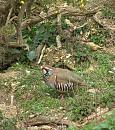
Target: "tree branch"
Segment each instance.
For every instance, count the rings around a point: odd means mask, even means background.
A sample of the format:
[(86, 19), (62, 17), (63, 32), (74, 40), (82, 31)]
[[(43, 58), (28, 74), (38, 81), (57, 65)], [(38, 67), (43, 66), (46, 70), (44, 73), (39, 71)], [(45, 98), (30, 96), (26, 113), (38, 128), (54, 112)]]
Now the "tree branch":
[(20, 44), (24, 44), (24, 42), (22, 36), (22, 26), (21, 25), (24, 14), (25, 11), (27, 6), (27, 2), (25, 2), (21, 7), (21, 8), (18, 15), (17, 22), (17, 43)]
[(24, 28), (25, 28), (30, 25), (37, 24), (37, 23), (42, 21), (46, 19), (49, 19), (51, 17), (56, 17), (58, 14), (62, 13), (60, 14), (63, 15), (69, 16), (67, 15), (76, 16), (91, 16), (95, 14), (99, 9), (97, 8), (94, 9), (89, 11), (84, 12), (79, 10), (75, 8), (70, 6), (65, 6), (67, 7), (58, 7), (58, 10), (57, 8), (49, 11), (48, 12), (46, 15), (47, 16), (41, 17), (41, 16), (36, 14), (37, 16), (36, 17), (32, 17), (28, 19), (26, 19), (26, 20), (22, 22), (21, 27)]

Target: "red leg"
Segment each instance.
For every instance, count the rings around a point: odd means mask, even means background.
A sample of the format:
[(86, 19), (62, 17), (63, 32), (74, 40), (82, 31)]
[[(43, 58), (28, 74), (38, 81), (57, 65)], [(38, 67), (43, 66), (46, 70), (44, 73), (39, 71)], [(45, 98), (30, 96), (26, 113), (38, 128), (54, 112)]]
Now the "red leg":
[(62, 94), (60, 96), (62, 101), (63, 99), (64, 101), (64, 95)]

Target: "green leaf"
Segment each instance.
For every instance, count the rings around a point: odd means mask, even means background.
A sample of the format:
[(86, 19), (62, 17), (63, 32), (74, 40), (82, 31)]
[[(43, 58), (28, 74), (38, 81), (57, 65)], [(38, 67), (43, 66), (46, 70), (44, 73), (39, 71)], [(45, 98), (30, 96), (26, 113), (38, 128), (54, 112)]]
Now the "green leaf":
[(36, 57), (36, 55), (35, 50), (30, 51), (27, 55), (27, 58), (31, 61), (33, 61)]
[(103, 123), (102, 123), (99, 125), (95, 127), (94, 126), (94, 130), (100, 130), (104, 129), (109, 130), (109, 124), (105, 122)]
[(78, 128), (76, 126), (72, 125), (71, 125), (66, 129), (69, 130), (78, 130)]

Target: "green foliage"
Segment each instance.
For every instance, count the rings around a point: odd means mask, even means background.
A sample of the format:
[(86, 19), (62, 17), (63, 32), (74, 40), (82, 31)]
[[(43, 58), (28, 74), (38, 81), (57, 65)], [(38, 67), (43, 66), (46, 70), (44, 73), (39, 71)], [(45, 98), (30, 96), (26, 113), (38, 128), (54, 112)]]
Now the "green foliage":
[(26, 51), (23, 55), (23, 58), (22, 56), (20, 61), (23, 62), (27, 62), (29, 61), (27, 60), (32, 61), (36, 58), (35, 51), (35, 47), (36, 47), (33, 41), (35, 35), (37, 30), (37, 27), (36, 26), (32, 26), (30, 30), (26, 29), (25, 28), (22, 32), (23, 36), (23, 38), (29, 46), (30, 48), (30, 49), (26, 54)]
[(7, 119), (5, 120), (4, 120), (2, 125), (3, 129), (3, 130), (7, 130), (12, 129), (10, 130), (15, 130), (15, 120), (11, 119)]
[(34, 38), (34, 44), (36, 45), (37, 44), (44, 43), (50, 45), (54, 43), (55, 43), (56, 35), (56, 27), (55, 23), (48, 21), (50, 22), (46, 22), (41, 24), (37, 26), (37, 29), (36, 34)]
[(102, 13), (103, 17), (108, 18), (106, 19), (111, 19), (115, 20), (115, 12), (114, 8), (109, 7), (105, 7), (102, 9)]
[(69, 27), (65, 22), (65, 19), (69, 19), (70, 18), (66, 16), (62, 16), (61, 21), (61, 26), (63, 30), (70, 28)]
[(14, 25), (9, 23), (8, 25), (2, 26), (2, 28), (0, 28), (0, 35), (3, 36), (9, 36), (7, 37), (15, 35), (15, 30), (16, 32), (15, 27)]
[(77, 126), (71, 125), (66, 129), (69, 130), (77, 130), (79, 129), (75, 127)]
[(95, 106), (96, 102), (93, 97), (94, 96), (88, 93), (83, 91), (78, 91), (77, 89), (77, 93), (76, 98), (75, 96), (73, 101), (73, 99), (69, 99), (69, 102), (68, 100), (69, 105), (67, 106), (69, 106), (68, 115), (69, 116), (71, 120), (82, 120), (85, 116), (89, 115), (92, 111), (94, 111)]
[(33, 51), (29, 51), (27, 55), (27, 58), (31, 61), (33, 61), (36, 57), (36, 55), (35, 50), (31, 50)]
[(90, 37), (91, 41), (92, 41), (97, 44), (102, 46), (103, 45), (107, 44), (106, 43), (106, 39), (108, 35), (109, 35), (107, 31), (101, 30), (96, 30), (98, 31), (94, 34), (91, 34)]
[[(105, 120), (101, 122), (98, 122), (98, 119), (97, 121), (95, 120), (91, 122), (88, 124), (87, 124), (82, 128), (80, 129), (83, 130), (114, 130), (115, 128), (115, 110), (113, 110), (110, 114), (110, 111), (107, 115), (106, 113), (104, 118)], [(76, 130), (79, 129), (75, 127), (77, 126), (75, 126), (73, 124), (71, 125), (66, 129), (69, 130)]]
[[(87, 83), (88, 84), (87, 89), (94, 88), (98, 89), (101, 91), (97, 94), (89, 93), (84, 90), (85, 89), (77, 90), (76, 90), (75, 94), (71, 96), (65, 96), (65, 104), (64, 108), (66, 108), (67, 116), (72, 120), (82, 120), (85, 116), (89, 115), (92, 111), (95, 111), (95, 109), (100, 103), (100, 106), (112, 108), (114, 100), (114, 79), (112, 75), (108, 73), (114, 65), (109, 61), (114, 60), (114, 56), (106, 54), (102, 52), (98, 51), (94, 52), (90, 51), (90, 49), (83, 47), (82, 46), (78, 44), (77, 49), (78, 49), (76, 52), (79, 57), (83, 56), (88, 57), (90, 56), (98, 63), (97, 68), (94, 69), (94, 71), (88, 74), (83, 74), (83, 70), (84, 71), (89, 67), (90, 63), (90, 62), (86, 60), (83, 64), (77, 64), (77, 68), (76, 69), (77, 73), (83, 77)], [(56, 109), (58, 110), (60, 106), (62, 106), (60, 99), (58, 98), (59, 96), (57, 92), (57, 91), (51, 89), (42, 83), (42, 79), (41, 74), (39, 70), (39, 68), (34, 68), (32, 69), (27, 66), (19, 66), (19, 64), (16, 70), (21, 69), (23, 73), (23, 76), (18, 80), (20, 84), (16, 91), (16, 95), (15, 96), (20, 103), (21, 103), (24, 110), (24, 111), (23, 115), (27, 111), (31, 112), (36, 113), (36, 112), (46, 114), (51, 110), (49, 109)], [(26, 98), (26, 100), (21, 97), (27, 93), (27, 91), (31, 95), (32, 95), (30, 99)], [(25, 100), (24, 102), (21, 101)]]
[(90, 52), (91, 52), (89, 47), (85, 46), (87, 45), (83, 45), (79, 43), (75, 46), (76, 54), (76, 59), (77, 63), (80, 63), (82, 61), (86, 62), (88, 59), (89, 56), (90, 58), (91, 54)]
[(9, 119), (5, 118), (2, 114), (2, 112), (0, 112), (0, 130), (15, 130), (16, 120), (13, 118)]
[(56, 35), (57, 35), (56, 31), (56, 27), (55, 23), (54, 23), (50, 21), (47, 21), (38, 25), (33, 26), (30, 31), (26, 29), (24, 30), (23, 31), (23, 35), (24, 41), (25, 39), (30, 48), (30, 50), (31, 51), (27, 52), (27, 57), (29, 61), (32, 61), (36, 58), (35, 49), (39, 44), (45, 44), (50, 45), (55, 43)]
[[(84, 51), (81, 46), (82, 45), (78, 45), (78, 50), (80, 51), (76, 52), (81, 56), (86, 54), (86, 56), (91, 56), (94, 60), (94, 61), (98, 63), (96, 68), (92, 72), (88, 73), (83, 73), (86, 68), (87, 67), (83, 65), (87, 63), (87, 61), (82, 64), (77, 64), (76, 70), (78, 74), (82, 76), (83, 80), (84, 78), (87, 84), (88, 84), (87, 87), (79, 90), (76, 90), (70, 97), (70, 93), (67, 97), (66, 95), (65, 98), (63, 102), (61, 101), (57, 92), (57, 91), (50, 89), (45, 85), (44, 85), (40, 71), (39, 67), (30, 68), (29, 66), (20, 64), (17, 64), (13, 67), (10, 69), (21, 71), (22, 76), (17, 79), (19, 83), (15, 91), (16, 102), (18, 102), (23, 110), (22, 117), (26, 119), (28, 114), (34, 113), (43, 114), (44, 116), (49, 114), (53, 110), (57, 111), (59, 113), (63, 111), (59, 109), (61, 108), (59, 107), (64, 107), (64, 111), (66, 112), (66, 115), (69, 119), (74, 120), (81, 120), (85, 117), (91, 114), (98, 106), (103, 107), (107, 107), (112, 108), (113, 106), (114, 98), (114, 80), (113, 75), (109, 74), (109, 69), (110, 71), (112, 67), (114, 67), (111, 61), (115, 59), (113, 55), (106, 54), (100, 51), (92, 52), (87, 47)], [(90, 93), (85, 90), (95, 88), (100, 91), (98, 94)], [(110, 120), (108, 124), (104, 125), (103, 124), (98, 127), (99, 128), (95, 127), (95, 130), (96, 130), (101, 127), (105, 127), (110, 129), (111, 130), (115, 127), (111, 126), (107, 125), (110, 124)], [(84, 130), (93, 130), (94, 125), (91, 124), (84, 128)], [(67, 129), (74, 129), (74, 126), (71, 126)], [(114, 121), (112, 118), (111, 120), (111, 124), (112, 126)], [(1, 89), (6, 89), (3, 85), (3, 83), (0, 85), (3, 86)], [(7, 123), (3, 123), (8, 125), (10, 125)], [(9, 85), (7, 88), (8, 89), (9, 89)]]
[[(77, 120), (83, 120), (83, 118), (91, 114), (98, 106), (112, 108), (115, 102), (114, 95), (114, 79), (113, 75), (109, 73), (109, 72), (113, 66), (112, 62), (114, 59), (113, 55), (106, 54), (100, 51), (92, 52), (90, 48), (85, 45), (82, 45), (78, 43), (74, 47), (76, 55), (76, 59), (77, 63), (76, 72), (85, 80), (87, 84), (87, 88), (78, 90), (71, 94), (65, 95), (65, 98), (63, 102), (60, 100), (58, 92), (44, 85), (43, 81), (39, 67), (35, 68), (31, 68), (27, 65), (17, 64), (12, 67), (13, 70), (17, 70), (22, 72), (20, 77), (16, 80), (20, 83), (16, 87), (15, 93), (16, 101), (20, 106), (22, 108), (23, 112), (21, 116), (24, 118), (28, 115), (32, 113), (47, 115), (54, 110), (59, 113), (63, 112), (59, 107), (63, 107), (67, 117), (72, 120), (76, 121)], [(49, 47), (51, 44), (55, 44), (56, 40), (57, 32), (57, 26), (54, 20), (49, 21), (43, 21), (45, 22), (34, 26), (29, 30), (27, 29), (23, 30), (23, 37), (27, 42), (30, 47), (30, 51), (26, 55), (29, 60), (32, 61), (34, 60), (36, 56), (35, 51), (35, 47), (41, 44), (47, 44)], [(110, 118), (98, 125), (95, 123), (89, 124), (82, 129), (84, 130), (101, 130), (105, 129), (110, 130), (115, 130), (115, 116)], [(99, 45), (105, 45), (105, 42), (108, 35), (107, 31), (105, 31), (99, 27), (95, 32), (88, 37), (95, 43)], [(16, 119), (7, 119), (3, 117), (2, 113), (0, 113), (0, 127), (4, 130), (15, 130)], [(81, 31), (84, 35), (86, 31), (89, 31), (89, 28), (85, 26), (85, 27), (75, 30), (75, 36), (82, 37)], [(115, 18), (115, 13), (107, 9), (103, 10), (103, 15), (109, 18)], [(10, 81), (9, 86), (4, 86), (4, 82), (0, 81), (0, 89), (7, 89), (8, 93), (12, 89), (11, 80), (7, 81), (6, 79), (5, 83)], [(90, 57), (92, 58), (96, 66), (92, 72), (85, 73), (88, 68), (92, 63)], [(52, 0), (48, 1), (49, 0), (42, 0), (41, 3), (45, 11), (47, 11), (46, 3), (50, 5), (50, 2), (57, 2)], [(62, 17), (62, 29), (69, 29), (68, 25), (64, 21), (66, 17)], [(100, 93), (91, 93), (86, 90), (97, 88)], [(73, 124), (66, 129), (69, 130), (78, 130)], [(76, 1), (74, 0), (65, 0), (70, 3), (72, 2), (79, 4), (81, 0)], [(10, 53), (21, 53), (16, 49)], [(111, 16), (108, 15), (111, 14)]]
[(94, 43), (101, 44), (105, 42), (105, 37), (101, 34), (96, 34), (98, 35), (93, 35), (92, 34), (91, 39)]
[(115, 111), (112, 111), (111, 115), (108, 116), (106, 115), (105, 121), (101, 122), (100, 124), (98, 121), (98, 125), (94, 120), (94, 122), (90, 122), (92, 123), (85, 125), (83, 129), (81, 130), (114, 130), (115, 128)]
[[(82, 34), (80, 34), (81, 32), (84, 33), (89, 30), (88, 29), (85, 25), (84, 27), (79, 28), (75, 30), (75, 36), (80, 35)], [(83, 21), (78, 20), (77, 21), (79, 24)]]
[[(39, 73), (38, 68), (31, 69), (24, 67), (26, 68), (21, 68), (24, 70), (22, 70), (24, 75), (18, 80), (20, 83), (19, 88), (17, 88), (15, 97), (16, 97), (18, 102), (20, 102), (24, 110), (23, 114), (25, 115), (27, 110), (30, 114), (30, 112), (35, 112), (44, 113), (44, 114), (49, 111), (51, 110), (49, 109), (60, 107), (60, 101), (55, 99), (56, 98), (52, 98), (45, 93), (52, 93), (52, 89), (51, 91), (46, 85), (45, 87), (43, 83), (41, 83), (41, 80), (42, 78), (40, 72)], [(27, 94), (27, 91), (30, 96), (31, 94), (31, 98), (26, 98), (26, 100), (21, 97), (24, 97), (22, 96)], [(22, 101), (25, 100), (25, 102)]]
[(24, 40), (26, 40), (27, 44), (31, 46), (29, 47), (33, 46), (33, 39), (36, 33), (37, 29), (37, 27), (36, 26), (32, 26), (30, 30), (26, 29), (25, 28), (22, 32)]

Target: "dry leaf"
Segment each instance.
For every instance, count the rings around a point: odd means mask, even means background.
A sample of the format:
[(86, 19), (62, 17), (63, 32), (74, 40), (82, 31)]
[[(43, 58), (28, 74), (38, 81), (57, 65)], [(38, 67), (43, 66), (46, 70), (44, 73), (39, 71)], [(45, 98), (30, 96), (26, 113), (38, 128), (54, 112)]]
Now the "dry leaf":
[(89, 65), (91, 66), (85, 71), (85, 73), (89, 73), (93, 71), (95, 70), (93, 69), (95, 69), (93, 65)]
[(103, 49), (103, 47), (99, 47), (101, 46), (94, 44), (96, 43), (90, 42), (85, 43), (90, 47), (91, 47), (92, 50), (96, 51), (98, 49)]
[(87, 90), (87, 92), (89, 92), (95, 94), (98, 92), (101, 92), (97, 89), (93, 89), (95, 88)]
[(9, 106), (11, 105), (7, 106), (4, 104), (0, 104), (0, 109), (6, 118), (9, 118), (16, 117), (17, 113), (17, 109), (16, 106)]

